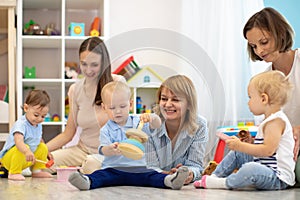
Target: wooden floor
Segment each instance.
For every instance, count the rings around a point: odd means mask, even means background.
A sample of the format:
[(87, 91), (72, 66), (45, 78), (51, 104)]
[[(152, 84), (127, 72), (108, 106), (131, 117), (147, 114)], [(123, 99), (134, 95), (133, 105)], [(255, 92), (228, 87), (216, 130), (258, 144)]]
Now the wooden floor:
[(67, 182), (60, 182), (55, 179), (57, 178), (49, 179), (41, 179), (26, 177), (26, 181), (11, 181), (5, 178), (0, 178), (0, 199), (28, 200), (37, 199), (55, 200), (60, 199), (66, 200), (69, 199), (75, 200), (80, 199), (98, 199), (121, 200), (126, 199), (135, 200), (140, 199), (145, 200), (152, 199), (150, 200), (161, 199), (190, 199), (213, 200), (231, 200), (235, 199), (252, 200), (261, 200), (276, 199), (293, 200), (300, 199), (300, 188), (296, 188), (280, 191), (255, 191), (251, 190), (245, 191), (239, 191), (204, 189), (195, 189), (192, 184), (185, 186), (180, 190), (160, 189), (155, 188), (135, 187), (124, 186), (118, 187), (109, 187), (86, 191), (80, 191)]

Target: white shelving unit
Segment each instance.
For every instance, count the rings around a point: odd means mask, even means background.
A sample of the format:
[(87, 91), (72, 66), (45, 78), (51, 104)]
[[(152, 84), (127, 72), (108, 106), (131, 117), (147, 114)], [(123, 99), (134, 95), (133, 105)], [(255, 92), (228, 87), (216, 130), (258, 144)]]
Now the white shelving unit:
[(1, 106), (0, 113), (0, 142), (5, 141), (8, 135), (9, 129), (13, 124), (15, 120), (16, 116), (15, 111), (15, 58), (16, 38), (16, 34), (15, 36), (16, 31), (14, 26), (15, 22), (15, 14), (16, 0), (2, 0), (0, 3), (0, 38), (1, 43), (0, 48), (0, 55), (1, 69), (2, 73), (0, 75), (0, 84), (8, 85), (9, 96), (8, 97), (9, 105), (5, 102), (0, 102), (0, 108)]
[[(65, 99), (69, 86), (76, 81), (64, 78), (65, 61), (79, 63), (78, 56), (78, 49), (82, 41), (89, 36), (90, 27), (95, 17), (101, 18), (101, 37), (103, 37), (107, 31), (106, 28), (105, 9), (107, 2), (106, 0), (50, 0), (19, 0), (17, 7), (17, 99), (17, 117), (19, 118), (23, 113), (20, 107), (23, 103), (26, 96), (30, 88), (43, 89), (49, 93), (51, 99), (50, 108), (50, 115), (57, 114), (60, 116), (60, 121), (56, 122), (51, 121), (43, 123), (45, 140), (50, 139), (62, 131), (63, 131), (66, 123), (65, 117)], [(23, 26), (30, 21), (28, 20), (33, 20), (44, 29), (48, 23), (55, 23), (56, 29), (60, 31), (60, 35), (23, 35)], [(76, 22), (85, 23), (85, 36), (69, 36), (69, 32), (68, 27), (71, 22)], [(36, 66), (36, 78), (24, 78), (25, 66), (31, 67)]]

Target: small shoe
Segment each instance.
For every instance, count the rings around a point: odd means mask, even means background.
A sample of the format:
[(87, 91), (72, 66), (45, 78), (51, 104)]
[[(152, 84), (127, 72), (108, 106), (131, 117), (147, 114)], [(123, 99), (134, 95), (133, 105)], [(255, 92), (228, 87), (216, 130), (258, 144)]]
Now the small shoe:
[(21, 174), (9, 174), (8, 177), (9, 180), (20, 181), (25, 181), (25, 177)]
[(30, 169), (30, 167), (27, 168), (22, 171), (22, 175), (26, 177), (31, 177), (32, 173)]
[(50, 173), (42, 171), (38, 171), (40, 172), (33, 172), (32, 175), (33, 178), (53, 178), (53, 177)]
[(80, 190), (89, 190), (90, 188), (90, 179), (86, 176), (80, 172), (79, 173), (78, 171), (73, 173), (69, 176), (68, 180), (71, 184)]

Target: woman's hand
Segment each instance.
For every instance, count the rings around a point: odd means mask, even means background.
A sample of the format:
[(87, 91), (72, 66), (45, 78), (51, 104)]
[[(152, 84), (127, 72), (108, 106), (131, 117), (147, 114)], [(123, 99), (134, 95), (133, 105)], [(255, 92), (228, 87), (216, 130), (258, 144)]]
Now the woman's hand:
[(184, 183), (186, 185), (192, 182), (194, 178), (194, 174), (193, 171), (189, 170), (189, 174), (187, 178)]
[(294, 127), (293, 128), (293, 133), (295, 142), (294, 151), (294, 160), (297, 161), (299, 150), (300, 141), (299, 143), (300, 133), (300, 126), (296, 126)]

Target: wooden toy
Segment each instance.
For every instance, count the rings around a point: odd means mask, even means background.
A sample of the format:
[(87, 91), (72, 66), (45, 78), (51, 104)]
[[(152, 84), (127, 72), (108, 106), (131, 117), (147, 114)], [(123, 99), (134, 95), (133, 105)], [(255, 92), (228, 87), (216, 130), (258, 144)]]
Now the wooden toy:
[(145, 149), (142, 143), (145, 143), (148, 139), (148, 137), (146, 133), (145, 133), (141, 130), (143, 126), (143, 122), (140, 122), (138, 128), (136, 129), (129, 129), (126, 131), (126, 135), (128, 139), (121, 142), (118, 147), (119, 149), (125, 157), (135, 160), (138, 160), (142, 158), (144, 154)]
[(50, 160), (46, 162), (47, 161), (44, 161), (36, 159), (37, 162), (44, 163), (48, 169), (49, 168), (52, 166), (53, 166), (54, 162), (54, 160)]

